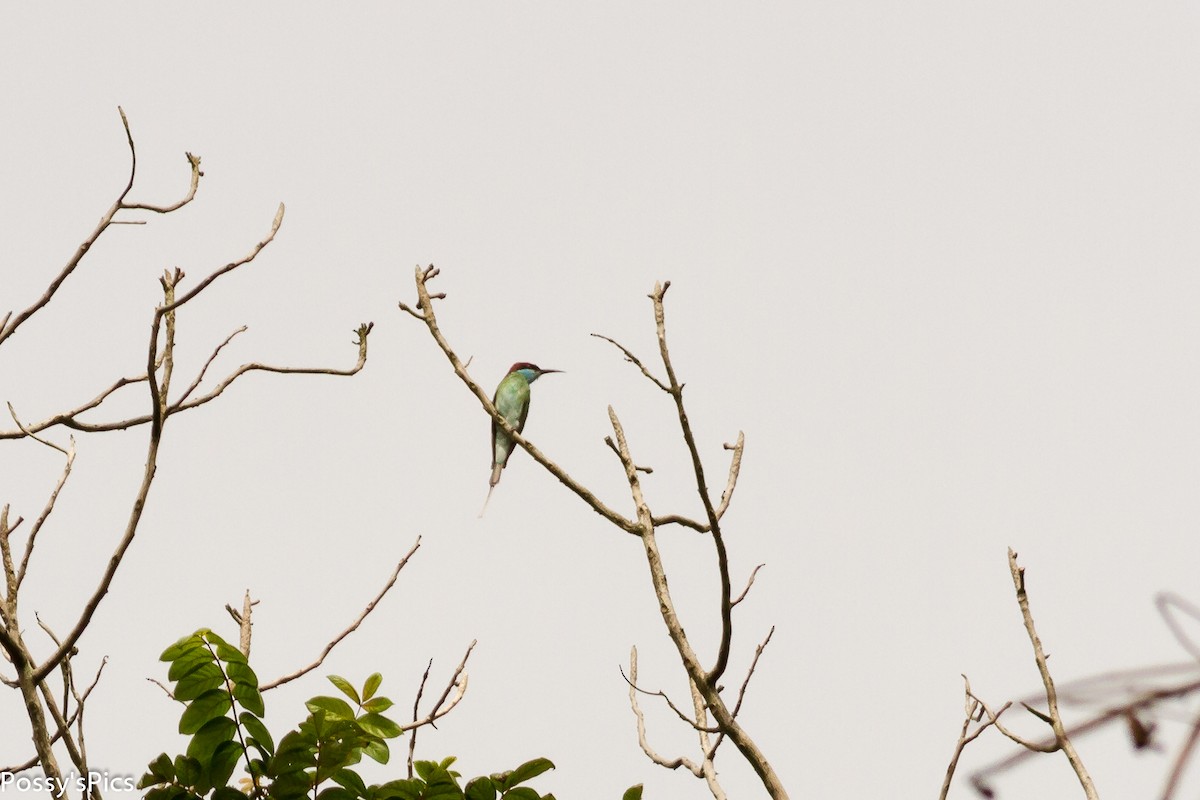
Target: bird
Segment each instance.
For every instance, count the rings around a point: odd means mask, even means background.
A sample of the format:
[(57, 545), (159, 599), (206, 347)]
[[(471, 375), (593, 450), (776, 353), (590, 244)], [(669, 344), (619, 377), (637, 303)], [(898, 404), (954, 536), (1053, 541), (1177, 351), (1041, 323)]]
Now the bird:
[[(493, 399), (493, 405), (515, 431), (522, 432), (528, 415), (530, 403), (530, 385), (544, 374), (563, 372), (556, 369), (543, 369), (532, 363), (518, 362), (513, 365), (498, 386)], [(491, 429), (491, 437), (493, 456), (488, 494), (479, 516), (482, 517), (494, 488), (498, 483), (514, 446), (513, 438), (493, 419)]]

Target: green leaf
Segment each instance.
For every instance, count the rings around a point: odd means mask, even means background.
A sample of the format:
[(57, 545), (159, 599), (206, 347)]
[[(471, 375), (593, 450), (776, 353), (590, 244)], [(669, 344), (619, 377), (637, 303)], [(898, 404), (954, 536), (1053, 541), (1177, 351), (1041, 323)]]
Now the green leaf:
[[(164, 751), (148, 764), (149, 775), (161, 780), (157, 782), (169, 782), (175, 780), (175, 771), (169, 756)], [(139, 788), (145, 788), (140, 785)]]
[(380, 673), (376, 672), (371, 674), (364, 683), (361, 697), (364, 702), (370, 700), (375, 694), (382, 682), (382, 677)]
[(502, 800), (542, 800), (537, 791), (529, 787), (517, 787), (504, 792), (501, 796)]
[(203, 629), (197, 632), (204, 640), (210, 644), (218, 646), (222, 645), (229, 646), (225, 640), (215, 632), (210, 629)]
[(544, 758), (537, 758), (524, 763), (505, 775), (504, 787), (505, 789), (517, 786), (547, 771), (555, 768), (552, 762)]
[(363, 710), (370, 713), (381, 713), (392, 707), (394, 704), (391, 700), (385, 697), (377, 697), (365, 701), (362, 705)]
[(424, 784), (420, 781), (405, 779), (401, 779), (388, 782), (378, 786), (372, 787), (372, 795), (375, 800), (421, 800)]
[(390, 751), (388, 745), (382, 741), (370, 741), (363, 745), (362, 751), (369, 757), (378, 763), (383, 764), (387, 764), (390, 758)]
[(232, 787), (224, 786), (216, 789), (212, 795), (210, 800), (248, 800), (248, 796), (244, 793)]
[(223, 786), (227, 784), (243, 753), (241, 745), (235, 741), (225, 741), (218, 745), (212, 756), (209, 766), (209, 783), (213, 786)]
[(179, 732), (183, 734), (193, 734), (200, 730), (208, 721), (216, 717), (222, 716), (233, 707), (229, 696), (223, 689), (213, 689), (201, 695), (189, 704), (181, 716), (179, 726)]
[(358, 693), (353, 686), (343, 677), (336, 675), (329, 675), (328, 678), (333, 684), (357, 705), (361, 705), (361, 700)]
[(465, 791), (465, 796), (466, 800), (495, 800), (499, 791), (490, 778), (485, 776), (476, 778), (470, 781), (467, 785)]
[(211, 761), (214, 752), (221, 743), (229, 741), (234, 737), (237, 729), (236, 722), (224, 716), (214, 718), (205, 723), (193, 737), (187, 749), (187, 756), (197, 759), (202, 765)]
[(206, 662), (197, 665), (189, 672), (179, 678), (173, 693), (175, 699), (184, 702), (194, 700), (202, 694), (223, 684), (224, 678), (219, 667), (211, 662)]
[(314, 715), (318, 710), (324, 710), (329, 719), (354, 720), (354, 711), (347, 703), (339, 698), (324, 696), (318, 696), (307, 701), (306, 706)]
[(245, 665), (247, 662), (246, 656), (239, 650), (223, 642), (219, 642), (216, 647), (217, 657), (222, 661), (231, 664), (235, 663)]
[(195, 634), (190, 634), (181, 638), (164, 650), (158, 660), (165, 662), (176, 660), (185, 653), (189, 652), (194, 649), (203, 647), (203, 641)]
[(265, 714), (265, 707), (260, 693), (256, 687), (245, 683), (238, 683), (234, 685), (233, 694), (234, 698), (242, 708), (260, 717)]
[(386, 739), (398, 737), (404, 731), (399, 725), (390, 719), (377, 713), (368, 713), (358, 718), (357, 722), (364, 730), (373, 735)]
[(183, 756), (177, 756), (174, 761), (174, 767), (177, 775), (177, 779), (179, 783), (185, 786), (195, 786), (200, 779), (201, 775), (201, 766), (196, 759)]
[(274, 751), (274, 743), (271, 735), (261, 720), (257, 716), (245, 711), (239, 715), (238, 719), (248, 734), (262, 747), (266, 749), (269, 753)]
[(354, 771), (350, 769), (341, 769), (332, 775), (330, 778), (340, 785), (356, 793), (356, 796), (366, 797), (367, 793), (367, 788), (362, 778)]
[(204, 664), (211, 664), (215, 661), (212, 655), (208, 650), (201, 646), (187, 652), (171, 662), (168, 672), (168, 680), (173, 682), (178, 680), (193, 670)]
[(226, 673), (233, 682), (258, 688), (259, 684), (257, 676), (253, 669), (248, 664), (235, 662), (226, 663)]
[(144, 800), (179, 800), (194, 796), (181, 787), (174, 785), (170, 785), (164, 787), (152, 789), (144, 795)]
[(641, 800), (643, 792), (643, 784), (638, 784), (628, 788), (622, 796), (622, 800)]
[(325, 789), (318, 793), (318, 800), (357, 800), (358, 795), (351, 791), (339, 786), (333, 786)]

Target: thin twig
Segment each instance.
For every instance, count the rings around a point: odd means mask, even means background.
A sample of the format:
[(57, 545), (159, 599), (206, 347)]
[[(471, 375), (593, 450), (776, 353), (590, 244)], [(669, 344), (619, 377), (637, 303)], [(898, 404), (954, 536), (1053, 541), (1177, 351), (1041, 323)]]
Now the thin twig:
[[(996, 723), (998, 717), (1011, 705), (1006, 703), (997, 714), (993, 715), (983, 702), (974, 696), (971, 691), (969, 681), (966, 675), (962, 675), (964, 682), (965, 704), (965, 713), (961, 731), (945, 776), (940, 794), (939, 800), (947, 799), (953, 777), (962, 752), (969, 743), (973, 741), (986, 729)], [(971, 722), (980, 723), (985, 713), (989, 716), (987, 721), (983, 721), (973, 732), (969, 732)]]
[(695, 730), (711, 733), (720, 733), (720, 727), (708, 727), (702, 725), (679, 709), (666, 693), (661, 690), (651, 691), (638, 686), (630, 677), (626, 676), (623, 669), (619, 668), (622, 677), (629, 685), (640, 693), (649, 696), (654, 696), (662, 698), (670, 709), (685, 723)]
[[(436, 728), (436, 721), (447, 715), (462, 699), (468, 687), (468, 677), (464, 672), (468, 660), (478, 640), (473, 640), (468, 647), (459, 663), (454, 671), (443, 692), (435, 702), (430, 712), (423, 718), (399, 727), (404, 731), (414, 731), (426, 725)], [(454, 696), (450, 697), (453, 689)]]
[(1181, 781), (1185, 770), (1190, 761), (1191, 755), (1200, 739), (1200, 716), (1197, 716), (1191, 724), (1187, 738), (1177, 754), (1162, 793), (1162, 800), (1171, 800)]
[(643, 375), (656, 385), (660, 389), (665, 392), (670, 392), (670, 388), (651, 373), (640, 360), (628, 349), (610, 337), (592, 332), (591, 336), (602, 339), (612, 344), (620, 350), (624, 354), (626, 361), (632, 363), (639, 368)]
[[(741, 710), (745, 695), (760, 658), (770, 641), (775, 631), (775, 627), (773, 624), (764, 640), (756, 647), (754, 656), (737, 694), (737, 699), (731, 714), (735, 719)], [(708, 758), (712, 758), (725, 738), (725, 734), (723, 730), (708, 754)]]
[[(432, 666), (433, 660), (431, 657), (423, 674), (414, 702), (412, 720), (414, 723), (418, 720), (419, 710), (419, 706)], [(407, 771), (408, 779), (412, 780), (414, 773), (414, 769), (415, 743), (417, 735), (417, 728), (410, 733), (407, 762)]]
[(19, 589), (25, 578), (30, 558), (36, 543), (37, 535), (53, 510), (59, 495), (70, 475), (76, 454), (74, 437), (70, 437), (68, 448), (64, 448), (28, 432), (17, 416), (12, 404), (8, 403), (10, 414), (19, 429), (26, 431), (30, 438), (62, 453), (67, 457), (59, 479), (31, 530), (24, 549), (19, 567), (16, 574), (15, 589)]
[(324, 647), (321, 653), (314, 662), (291, 673), (261, 686), (259, 691), (267, 691), (296, 679), (319, 667), (334, 648), (338, 644), (357, 629), (396, 582), (401, 571), (415, 552), (419, 549), (422, 537), (418, 536), (414, 544), (397, 565), (385, 585), (367, 605), (353, 623), (341, 632)]
[[(746, 586), (740, 594), (736, 598), (731, 601), (731, 607), (739, 604), (744, 600), (754, 583), (755, 578), (759, 570), (766, 565), (761, 563), (753, 569)], [(772, 631), (775, 629), (772, 626)]]

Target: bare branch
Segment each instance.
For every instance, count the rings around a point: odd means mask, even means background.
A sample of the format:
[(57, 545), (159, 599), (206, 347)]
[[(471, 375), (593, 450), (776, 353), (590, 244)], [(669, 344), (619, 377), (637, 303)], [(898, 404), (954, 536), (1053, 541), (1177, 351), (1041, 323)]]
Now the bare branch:
[[(761, 656), (775, 632), (775, 626), (772, 626), (764, 640), (756, 647), (754, 656), (739, 690), (731, 716), (735, 719), (740, 712), (746, 692)], [(710, 759), (714, 756), (721, 743), (724, 741), (725, 735), (723, 730), (708, 754)]]
[[(754, 583), (755, 578), (759, 570), (765, 566), (765, 564), (760, 563), (753, 570), (743, 591), (736, 598), (731, 601), (731, 607), (738, 605), (744, 600)], [(771, 630), (774, 631), (774, 625)]]
[(1160, 593), (1155, 599), (1156, 608), (1181, 647), (1200, 662), (1200, 648), (1184, 630), (1173, 614), (1173, 609), (1178, 609), (1194, 619), (1200, 622), (1200, 609), (1184, 598), (1174, 593)]
[[(107, 655), (102, 660), (91, 683), (77, 700), (77, 707), (67, 719), (68, 725), (73, 725), (81, 718), (83, 703), (89, 696), (98, 683), (104, 668), (108, 661)], [(34, 755), (24, 762), (0, 768), (0, 773), (18, 773), (38, 765), (38, 756)], [(61, 737), (61, 732), (56, 730), (51, 736), (50, 743), (56, 743)]]
[(280, 228), (285, 211), (284, 203), (280, 203), (268, 235), (253, 246), (246, 256), (238, 260), (227, 264), (211, 273), (199, 283), (196, 287), (179, 298), (162, 306), (158, 311), (159, 316), (167, 314), (190, 301), (201, 293), (216, 280), (226, 274), (254, 260), (260, 252), (272, 242)]
[(1176, 757), (1162, 793), (1162, 800), (1171, 800), (1174, 796), (1177, 789), (1182, 779), (1183, 773), (1191, 758), (1192, 753), (1200, 739), (1200, 716), (1197, 716), (1193, 721), (1187, 738)]
[[(414, 723), (418, 720), (419, 714), (419, 705), (432, 667), (433, 659), (431, 658), (428, 663), (421, 680), (414, 702), (412, 719)], [(415, 743), (418, 731), (414, 729), (409, 738), (409, 742), (407, 764), (407, 773), (408, 779), (412, 780), (414, 773), (414, 769)]]
[(625, 678), (630, 687), (629, 694), (631, 707), (636, 717), (638, 738), (639, 744), (646, 756), (654, 763), (668, 769), (675, 770), (682, 766), (699, 778), (705, 777), (703, 768), (685, 757), (680, 757), (669, 760), (659, 754), (652, 748), (647, 739), (644, 715), (637, 701), (638, 690), (636, 686), (637, 674), (637, 651), (635, 646), (631, 649), (629, 678)]
[(740, 471), (741, 462), (744, 449), (744, 433), (739, 430), (737, 442), (733, 445), (725, 444), (724, 448), (733, 452), (726, 488), (722, 493), (720, 504), (715, 513), (718, 519), (724, 515), (730, 504)]
[(0, 325), (0, 345), (8, 338), (25, 322), (49, 303), (65, 281), (75, 270), (84, 256), (111, 224), (116, 224), (115, 215), (122, 210), (143, 209), (166, 213), (176, 210), (191, 201), (197, 191), (199, 179), (203, 174), (199, 169), (200, 159), (187, 153), (187, 157), (192, 169), (191, 188), (183, 200), (169, 207), (157, 207), (138, 204), (132, 206), (123, 202), (133, 186), (136, 172), (136, 150), (127, 119), (123, 110), (118, 107), (130, 151), (131, 162), (129, 179), (123, 191), (101, 218), (95, 229), (83, 242), (51, 282), (41, 296), (29, 306), (14, 316), (12, 311), (5, 314)]
[(86, 423), (79, 423), (74, 419), (79, 415), (102, 404), (109, 396), (125, 386), (147, 380), (147, 376), (143, 374), (138, 376), (120, 378), (90, 401), (69, 411), (59, 413), (37, 423), (29, 425), (25, 430), (0, 431), (0, 439), (19, 439), (31, 434), (40, 432), (55, 425), (61, 424), (67, 427), (87, 432), (106, 430), (114, 430), (120, 427), (129, 427), (129, 425), (105, 427), (101, 426), (92, 426)]
[(214, 349), (193, 381), (176, 402), (176, 405), (182, 404), (202, 382), (206, 374), (208, 369), (217, 357), (223, 348), (231, 342), (233, 338), (246, 331), (247, 327), (243, 325), (234, 331)]
[(602, 339), (612, 344), (620, 350), (625, 355), (625, 360), (637, 366), (645, 377), (646, 377), (660, 389), (665, 392), (670, 392), (670, 388), (651, 373), (637, 357), (625, 347), (611, 338), (602, 334), (592, 333), (591, 336)]
[[(727, 796), (718, 781), (712, 755), (713, 751), (709, 745), (709, 732), (700, 727), (698, 731), (700, 749), (705, 756), (701, 763), (703, 774), (709, 789), (715, 800), (727, 800)], [(706, 719), (707, 713), (706, 702), (697, 684), (693, 681), (689, 681), (690, 692), (697, 718)]]
[(267, 691), (296, 679), (319, 667), (336, 645), (356, 630), (396, 582), (401, 571), (412, 556), (420, 548), (421, 537), (419, 536), (414, 544), (396, 566), (386, 584), (368, 604), (354, 622), (340, 633), (326, 645), (317, 659), (309, 665), (261, 686), (259, 691)]
[(686, 517), (675, 514), (669, 514), (662, 516), (656, 516), (652, 517), (653, 524), (657, 527), (672, 524), (676, 524), (687, 527), (702, 533), (710, 532), (708, 526)]
[[(436, 721), (447, 715), (461, 700), (465, 694), (468, 684), (468, 676), (463, 673), (469, 657), (478, 641), (474, 639), (468, 647), (463, 657), (454, 671), (443, 692), (435, 702), (430, 712), (423, 718), (399, 727), (404, 731), (414, 731), (427, 724), (436, 728)], [(453, 690), (454, 696), (450, 697)]]
[(29, 432), (18, 418), (12, 404), (8, 403), (9, 413), (19, 429), (35, 440), (66, 455), (66, 461), (59, 480), (30, 531), (19, 567), (16, 573), (15, 590), (19, 589), (24, 580), (30, 558), (35, 546), (37, 535), (53, 510), (59, 495), (70, 475), (76, 453), (74, 438), (71, 436), (69, 447), (65, 449)]
[(1053, 680), (1050, 674), (1040, 640), (1036, 632), (1025, 587), (1024, 569), (1017, 564), (1017, 554), (1009, 547), (1008, 552), (1009, 566), (1026, 630), (1034, 650), (1035, 658), (1045, 689), (1048, 708), (1048, 714), (1057, 746), (1062, 749), (1078, 778), (1089, 800), (1097, 800), (1098, 795), (1089, 775), (1065, 730), (1059, 713), (1057, 696)]
[[(236, 380), (246, 373), (257, 371), (279, 374), (350, 376), (357, 374), (365, 366), (367, 355), (367, 336), (373, 328), (373, 323), (364, 323), (355, 331), (359, 350), (357, 362), (349, 369), (280, 367), (254, 362), (243, 364), (210, 391), (192, 399), (187, 399), (199, 384), (216, 354), (235, 336), (246, 329), (241, 328), (225, 340), (210, 357), (200, 374), (180, 398), (169, 405), (166, 412), (168, 416), (199, 407), (217, 398)], [(148, 380), (148, 376), (144, 374), (134, 377), (122, 378), (90, 402), (73, 410), (56, 415), (34, 425), (28, 426), (28, 430), (35, 433), (57, 424), (81, 432), (103, 432), (126, 429), (152, 422), (153, 415), (147, 414), (109, 422), (97, 423), (80, 422), (75, 416), (96, 406), (119, 388)], [(18, 431), (0, 431), (0, 439), (25, 437), (26, 432)]]
[[(939, 800), (946, 800), (959, 759), (965, 747), (989, 727), (995, 723), (1000, 713), (1008, 708), (1010, 704), (1005, 704), (998, 714), (993, 715), (987, 710), (985, 705), (972, 694), (967, 676), (962, 674), (964, 680), (965, 704), (965, 716), (959, 738), (957, 742), (942, 785)], [(980, 723), (986, 711), (989, 719), (977, 727), (973, 732), (969, 732), (971, 722)]]
[(244, 594), (242, 610), (238, 611), (226, 603), (225, 608), (232, 618), (237, 623), (239, 630), (239, 649), (243, 656), (249, 658), (252, 636), (252, 629), (253, 623), (252, 618), (253, 608), (259, 601), (251, 599), (250, 589), (247, 589)]
[(685, 723), (695, 730), (710, 733), (719, 733), (720, 729), (716, 727), (710, 727), (704, 726), (680, 710), (663, 690), (650, 691), (639, 686), (630, 678), (626, 676), (623, 669), (619, 668), (622, 678), (639, 693), (662, 698), (670, 709)]
[[(683, 400), (683, 385), (679, 382), (672, 363), (666, 336), (664, 299), (671, 282), (667, 281), (656, 285), (651, 295), (660, 354), (667, 374), (669, 393), (674, 401), (682, 433), (692, 462), (697, 490), (703, 505), (716, 552), (720, 582), (722, 634), (715, 663), (705, 676), (704, 683), (715, 686), (727, 667), (732, 641), (732, 600), (728, 556), (720, 525), (720, 516), (712, 503), (703, 466)], [(729, 484), (724, 494), (724, 508), (732, 495), (740, 463), (741, 449), (735, 451)], [(739, 433), (739, 447), (744, 440)]]

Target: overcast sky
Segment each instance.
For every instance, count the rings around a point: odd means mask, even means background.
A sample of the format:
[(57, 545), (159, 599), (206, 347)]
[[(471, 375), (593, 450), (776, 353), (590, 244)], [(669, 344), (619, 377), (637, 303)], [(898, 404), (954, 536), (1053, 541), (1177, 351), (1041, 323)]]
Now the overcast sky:
[[(623, 512), (632, 508), (619, 464), (603, 443), (610, 403), (623, 420), (655, 512), (700, 513), (671, 404), (592, 331), (615, 337), (657, 367), (649, 290), (666, 278), (669, 336), (709, 475), (723, 485), (728, 441), (747, 436), (742, 478), (726, 526), (736, 584), (766, 562), (738, 616), (729, 684), (735, 684), (770, 625), (776, 627), (741, 716), (794, 797), (935, 797), (962, 720), (962, 673), (995, 705), (1040, 688), (1006, 568), (1006, 547), (1019, 550), (1042, 637), (1058, 680), (1186, 658), (1153, 609), (1155, 592), (1175, 590), (1198, 601), (1200, 271), (1200, 11), (1173, 3), (814, 3), (272, 4), (9, 6), (0, 27), (0, 313), (32, 302), (123, 187), (129, 160), (116, 106), (126, 109), (139, 150), (137, 202), (171, 203), (187, 189), (186, 150), (204, 158), (198, 199), (179, 213), (109, 230), (47, 309), (0, 349), (0, 395), (26, 420), (41, 419), (142, 368), (160, 271), (179, 265), (192, 281), (249, 250), (284, 201), (288, 212), (274, 245), (179, 314), (179, 369), (192, 372), (233, 328), (249, 326), (217, 362), (214, 377), (245, 361), (349, 367), (355, 326), (373, 320), (369, 365), (354, 379), (248, 375), (211, 406), (171, 420), (143, 527), (75, 659), (78, 674), (110, 661), (88, 707), (88, 753), (94, 767), (137, 776), (160, 750), (181, 751), (177, 706), (146, 678), (166, 678), (157, 653), (201, 625), (235, 636), (223, 604), (258, 597), (253, 664), (265, 680), (304, 665), (359, 612), (419, 534), (423, 545), (390, 595), (321, 668), (358, 682), (377, 669), (398, 710), (409, 707), (428, 658), (438, 688), (475, 638), (464, 704), (418, 742), (418, 757), (459, 756), (464, 775), (492, 772), (543, 755), (559, 766), (536, 785), (563, 798), (613, 798), (638, 781), (656, 798), (708, 796), (701, 781), (654, 766), (640, 752), (619, 666), (639, 646), (642, 684), (687, 699), (636, 540), (611, 528), (518, 451), (480, 520), (489, 469), (488, 422), (420, 325), (395, 307), (414, 300), (413, 266), (437, 263), (443, 331), (489, 389), (515, 360), (566, 370), (535, 384), (527, 435), (552, 458)], [(65, 633), (101, 574), (140, 481), (147, 430), (81, 437), (75, 471), (37, 550), (22, 596), (28, 639), (49, 653), (31, 613)], [(711, 543), (687, 530), (663, 529), (660, 540), (685, 627), (708, 662), (717, 637)], [(1078, 748), (1105, 796), (1148, 796), (1169, 766), (1169, 753), (1132, 755), (1118, 732), (1080, 740)], [(0, 447), (0, 501), (31, 520), (58, 476), (60, 457), (30, 442)], [(1063, 758), (1047, 756), (997, 782), (1006, 797), (1061, 797), (1079, 791)], [(319, 674), (267, 695), (268, 724), (279, 733), (302, 717), (302, 699), (333, 689)], [(18, 696), (0, 694), (0, 767), (31, 755)], [(651, 741), (664, 755), (694, 755), (693, 738), (669, 711), (647, 700)], [(755, 778), (728, 745), (717, 763), (731, 797), (763, 796)], [(987, 734), (966, 751), (963, 774), (1010, 750)], [(147, 407), (141, 387), (114, 403), (113, 416)], [(1184, 732), (1182, 718), (1161, 721), (1170, 742)], [(1075, 720), (1100, 706), (1067, 706)]]

